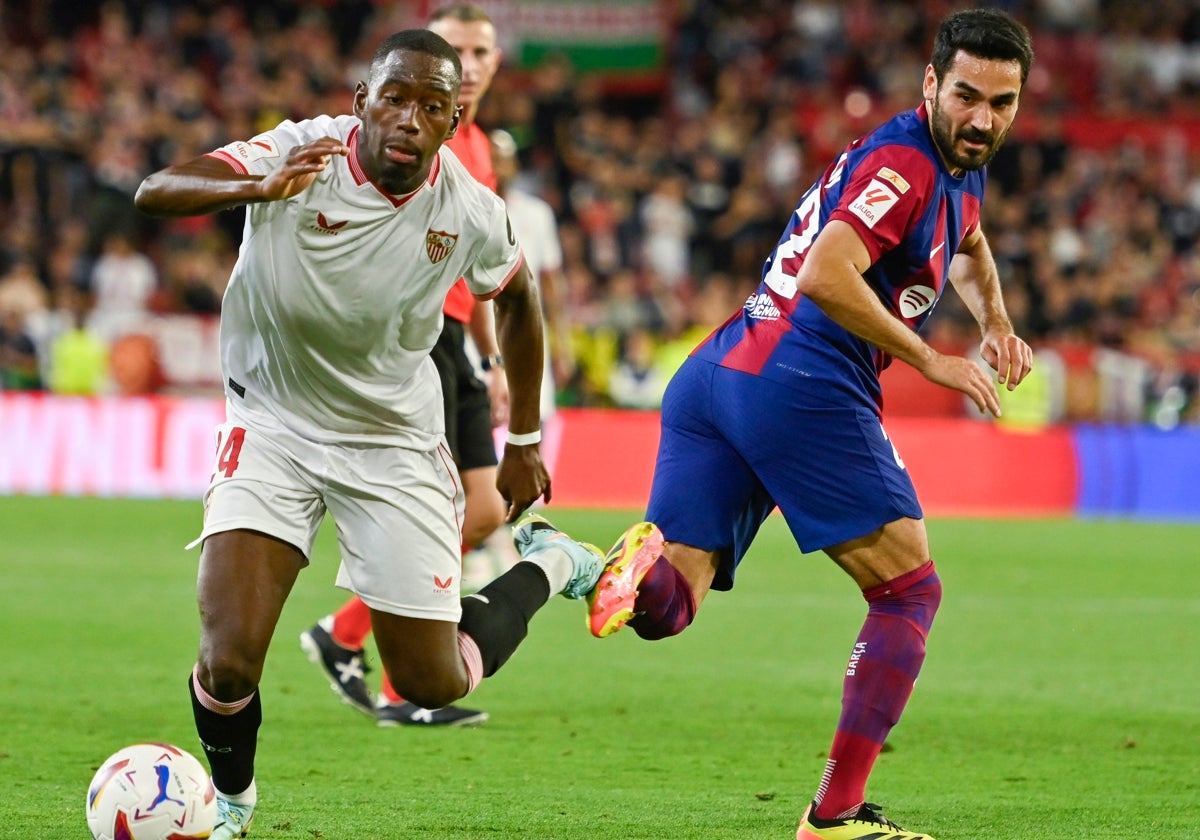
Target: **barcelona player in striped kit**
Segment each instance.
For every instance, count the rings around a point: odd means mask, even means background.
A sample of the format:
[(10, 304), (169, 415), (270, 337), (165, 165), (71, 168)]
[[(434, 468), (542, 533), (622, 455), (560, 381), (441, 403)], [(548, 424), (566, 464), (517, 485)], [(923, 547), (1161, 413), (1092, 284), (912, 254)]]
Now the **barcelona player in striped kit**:
[[(1004, 387), (1015, 388), (1030, 370), (1032, 351), (1014, 332), (1002, 299), (999, 277), (979, 221), (988, 163), (1011, 127), (1033, 54), (1026, 28), (1002, 11), (977, 8), (952, 14), (939, 27), (923, 82), (923, 102), (852, 143), (801, 199), (774, 251), (766, 260), (761, 283), (742, 308), (697, 348), (671, 381), (662, 403), (662, 432), (646, 522), (634, 526), (618, 541), (588, 605), (592, 632), (605, 637), (627, 624), (645, 639), (677, 635), (690, 623), (708, 591), (731, 589), (737, 567), (764, 519), (778, 506), (802, 551), (822, 550), (852, 578), (867, 602), (867, 616), (844, 674), (842, 710), (824, 775), (798, 829), (797, 840), (928, 840), (929, 835), (902, 830), (864, 799), (867, 780), (888, 733), (901, 717), (924, 659), (926, 639), (942, 596), (920, 507), (904, 463), (884, 432), (879, 372), (897, 357), (935, 383), (960, 391), (982, 411), (1000, 414), (996, 384), (974, 361), (938, 353), (917, 335), (948, 283), (954, 286), (981, 329), (980, 351)], [(534, 534), (545, 540), (554, 527), (532, 516), (517, 529), (518, 549)]]

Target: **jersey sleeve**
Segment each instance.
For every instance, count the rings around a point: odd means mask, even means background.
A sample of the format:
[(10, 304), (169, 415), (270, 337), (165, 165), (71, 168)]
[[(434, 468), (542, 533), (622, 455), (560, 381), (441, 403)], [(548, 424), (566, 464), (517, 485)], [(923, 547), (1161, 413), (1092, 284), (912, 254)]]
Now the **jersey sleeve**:
[(282, 164), (287, 153), (294, 147), (329, 133), (328, 131), (317, 134), (310, 130), (314, 125), (313, 120), (300, 123), (285, 121), (277, 127), (244, 141), (234, 141), (213, 151), (209, 155), (225, 162), (242, 174), (266, 175)]
[(893, 249), (906, 237), (925, 211), (932, 195), (936, 176), (933, 164), (925, 155), (912, 147), (901, 145), (887, 145), (874, 150), (866, 155), (851, 172), (838, 204), (828, 218), (844, 221), (854, 227), (868, 249), (873, 264), (885, 253)]
[(489, 231), (487, 239), (477, 257), (465, 272), (464, 277), (473, 295), (479, 299), (489, 299), (498, 294), (516, 273), (523, 261), (523, 256), (509, 220), (504, 203), (496, 196), (489, 194), (493, 200), (489, 220)]

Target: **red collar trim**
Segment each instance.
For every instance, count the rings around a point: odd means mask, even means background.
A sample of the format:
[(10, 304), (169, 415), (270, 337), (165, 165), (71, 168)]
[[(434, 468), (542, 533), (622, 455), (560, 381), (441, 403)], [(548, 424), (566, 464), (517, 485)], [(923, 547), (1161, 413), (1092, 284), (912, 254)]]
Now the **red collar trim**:
[(441, 169), (440, 154), (435, 158), (425, 183), (409, 193), (401, 196), (396, 196), (387, 192), (369, 178), (365, 172), (359, 159), (359, 126), (355, 126), (352, 130), (347, 142), (351, 152), (348, 157), (350, 169), (356, 185), (360, 186), (369, 183), (382, 195), (390, 201), (394, 207), (399, 208), (416, 196), (426, 185), (431, 186), (435, 185)]

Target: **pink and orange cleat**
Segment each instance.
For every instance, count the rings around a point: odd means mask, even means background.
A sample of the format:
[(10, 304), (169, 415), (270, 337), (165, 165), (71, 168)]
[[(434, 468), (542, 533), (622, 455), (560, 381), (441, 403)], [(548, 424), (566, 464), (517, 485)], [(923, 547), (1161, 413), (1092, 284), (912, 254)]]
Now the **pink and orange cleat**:
[(604, 568), (597, 583), (588, 595), (589, 629), (594, 636), (602, 638), (617, 632), (634, 616), (634, 606), (640, 582), (657, 559), (662, 555), (664, 544), (662, 532), (651, 522), (641, 522), (628, 529), (607, 554)]

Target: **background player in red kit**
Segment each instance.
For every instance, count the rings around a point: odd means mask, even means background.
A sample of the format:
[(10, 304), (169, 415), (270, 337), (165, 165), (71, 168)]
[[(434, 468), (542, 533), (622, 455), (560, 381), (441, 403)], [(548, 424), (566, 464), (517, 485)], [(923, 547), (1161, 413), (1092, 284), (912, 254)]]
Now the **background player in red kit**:
[[(442, 383), (447, 437), (464, 485), (467, 508), (462, 528), (464, 549), (478, 544), (502, 526), (506, 507), (496, 488), (497, 459), (492, 429), (508, 420), (508, 392), (496, 341), (491, 303), (477, 304), (462, 278), (450, 290), (443, 310), (444, 328), (432, 353)], [(399, 696), (384, 671), (377, 703), (373, 698), (365, 680), (364, 642), (371, 631), (369, 608), (353, 596), (335, 614), (325, 617), (301, 635), (301, 645), (315, 663), (319, 664), (344, 702), (375, 718), (380, 725), (474, 725), (487, 721), (487, 712), (455, 706), (427, 710)], [(458, 132), (445, 144), (479, 182), (495, 191), (496, 185), (488, 137), (474, 119), (502, 58), (493, 22), (484, 10), (475, 4), (448, 5), (434, 12), (427, 27), (447, 40), (459, 54), (463, 73), (459, 102), (463, 109)], [(468, 334), (481, 359), (482, 380), (466, 348)]]
[[(1013, 123), (1033, 55), (1026, 28), (1001, 11), (982, 9), (954, 13), (940, 24), (922, 86), (924, 102), (851, 144), (802, 198), (776, 248), (766, 261), (761, 284), (742, 308), (695, 350), (665, 391), (662, 431), (647, 517), (619, 541), (588, 604), (592, 632), (604, 637), (627, 623), (646, 639), (681, 633), (710, 589), (730, 590), (736, 569), (763, 520), (778, 505), (802, 551), (824, 550), (859, 585), (869, 609), (845, 673), (841, 714), (824, 776), (797, 832), (799, 840), (918, 839), (930, 836), (901, 830), (865, 801), (866, 782), (880, 750), (907, 703), (925, 655), (925, 640), (942, 596), (919, 505), (905, 466), (882, 429), (879, 372), (895, 357), (911, 365), (931, 381), (966, 394), (981, 410), (999, 414), (997, 388), (978, 364), (935, 352), (917, 333), (949, 280), (981, 327), (981, 355), (1011, 390), (1030, 370), (1032, 350), (1015, 335), (1003, 303), (998, 274), (979, 222), (987, 165)], [(518, 529), (518, 547), (537, 545), (558, 533), (540, 517), (530, 517)]]

